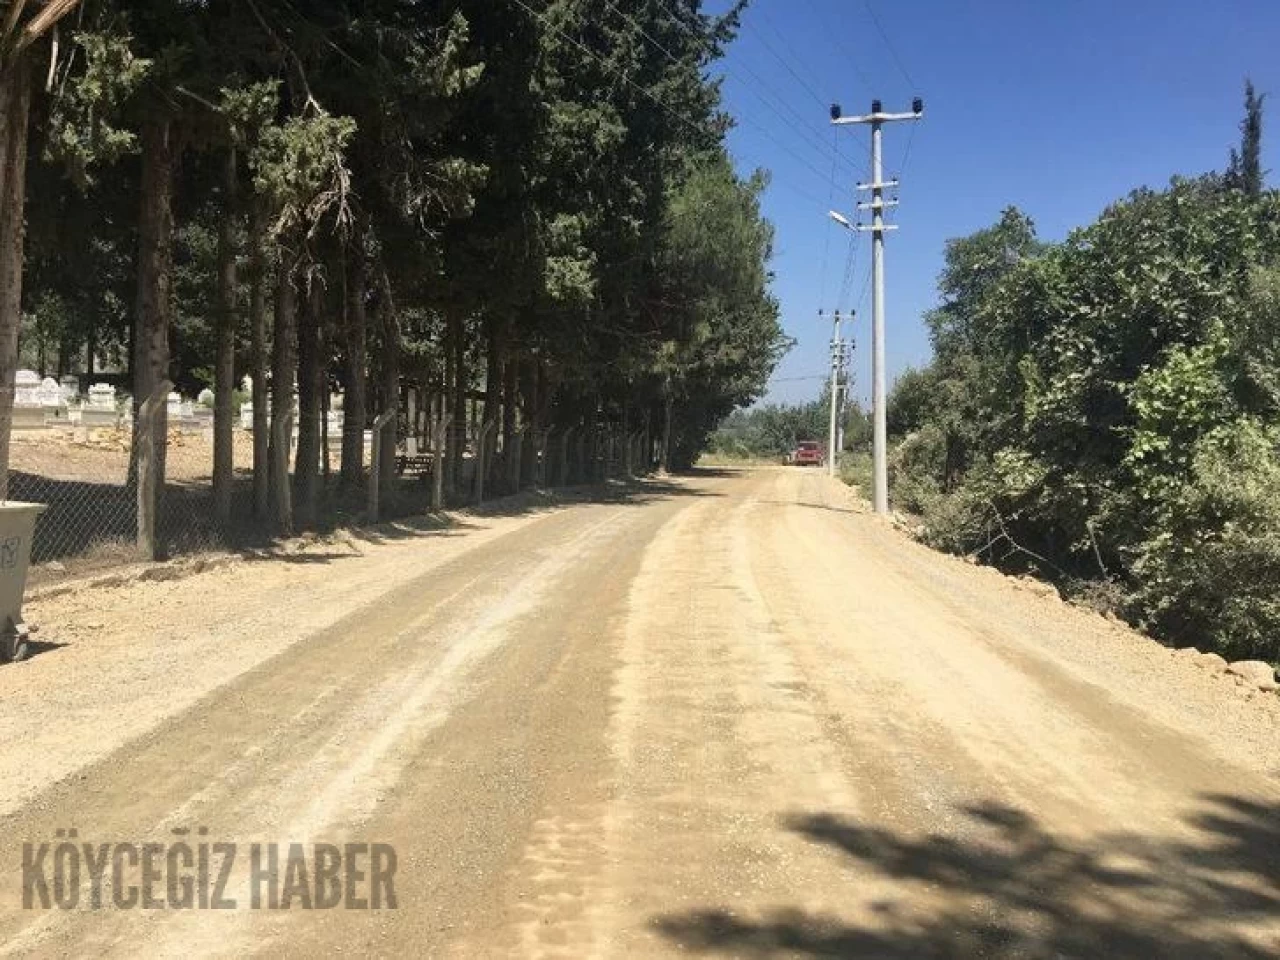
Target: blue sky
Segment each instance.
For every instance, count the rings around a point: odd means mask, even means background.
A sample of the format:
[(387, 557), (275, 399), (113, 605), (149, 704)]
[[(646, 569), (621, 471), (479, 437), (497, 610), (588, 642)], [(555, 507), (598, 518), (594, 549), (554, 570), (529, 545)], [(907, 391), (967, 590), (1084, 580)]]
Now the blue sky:
[[(863, 128), (830, 129), (826, 105), (834, 99), (848, 114), (865, 112), (874, 95), (889, 109), (907, 109), (913, 94), (926, 99), (924, 120), (885, 128), (886, 175), (902, 174), (901, 203), (886, 249), (889, 375), (928, 360), (929, 344), (921, 316), (932, 304), (945, 241), (992, 223), (1004, 206), (1014, 204), (1033, 217), (1042, 238), (1056, 240), (1094, 219), (1109, 202), (1142, 185), (1162, 186), (1173, 176), (1220, 168), (1238, 135), (1244, 77), (1280, 101), (1280, 2), (1265, 0), (752, 0), (741, 34), (723, 65), (727, 106), (741, 121), (729, 142), (740, 169), (768, 168), (775, 179), (763, 207), (777, 229), (774, 290), (782, 303), (784, 326), (799, 343), (776, 372), (767, 400), (793, 401), (816, 397), (821, 383), (807, 378), (824, 371), (830, 327), (817, 321), (819, 306), (831, 314), (843, 285), (850, 234), (826, 221), (827, 208), (852, 211), (854, 181), (868, 179), (869, 145)], [(855, 395), (869, 395), (869, 237), (855, 240), (853, 280), (841, 308), (857, 305)], [(1264, 166), (1280, 171), (1280, 118), (1264, 130)], [(869, 11), (873, 11), (891, 44), (886, 46)], [(713, 0), (706, 9), (717, 13), (729, 4)]]

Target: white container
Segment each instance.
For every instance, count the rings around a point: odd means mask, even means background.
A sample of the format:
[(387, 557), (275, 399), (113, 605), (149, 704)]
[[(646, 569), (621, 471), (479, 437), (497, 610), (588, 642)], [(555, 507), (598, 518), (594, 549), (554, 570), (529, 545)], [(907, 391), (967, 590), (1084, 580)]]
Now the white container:
[(0, 660), (21, 660), (26, 656), (29, 631), (22, 619), (21, 611), (36, 519), (47, 508), (44, 504), (15, 501), (0, 502)]

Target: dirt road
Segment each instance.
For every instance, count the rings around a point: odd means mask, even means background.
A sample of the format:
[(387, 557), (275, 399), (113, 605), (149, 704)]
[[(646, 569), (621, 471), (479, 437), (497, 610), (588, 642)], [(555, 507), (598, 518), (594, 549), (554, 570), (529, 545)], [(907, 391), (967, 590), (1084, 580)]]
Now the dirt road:
[[(715, 471), (546, 511), (490, 518), (211, 571), (181, 582), (141, 584), (38, 602), (29, 613), (53, 643), (30, 663), (0, 669), (0, 953), (8, 955), (402, 955), (465, 957), (847, 956), (852, 957), (1280, 957), (1280, 698), (1247, 693), (1224, 676), (991, 572), (931, 553), (864, 512), (845, 489), (812, 471)], [(397, 910), (246, 910), (224, 910), (22, 910), (22, 847), (74, 827), (82, 842), (173, 842), (184, 827), (227, 843), (384, 841), (395, 848)]]

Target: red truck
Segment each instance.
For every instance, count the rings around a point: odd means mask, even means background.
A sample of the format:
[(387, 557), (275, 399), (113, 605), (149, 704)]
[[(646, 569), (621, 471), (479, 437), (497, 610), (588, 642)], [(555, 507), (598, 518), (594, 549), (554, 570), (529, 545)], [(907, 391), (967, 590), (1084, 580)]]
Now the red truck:
[(816, 441), (799, 441), (791, 456), (791, 461), (794, 465), (805, 466), (821, 466), (825, 460), (824, 452), (821, 444)]

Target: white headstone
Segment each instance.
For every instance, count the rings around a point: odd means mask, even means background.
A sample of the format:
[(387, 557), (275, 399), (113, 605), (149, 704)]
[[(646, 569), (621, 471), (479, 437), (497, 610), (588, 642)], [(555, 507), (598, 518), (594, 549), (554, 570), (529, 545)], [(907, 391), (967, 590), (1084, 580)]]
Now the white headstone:
[(61, 407), (65, 405), (65, 400), (61, 387), (54, 378), (46, 377), (36, 389), (35, 395), (40, 405), (46, 407)]
[(98, 426), (116, 426), (119, 422), (115, 398), (116, 388), (110, 384), (98, 382), (91, 385), (88, 392), (88, 403), (81, 408), (80, 421), (85, 427)]
[(253, 387), (253, 380), (251, 375), (246, 374), (242, 377), (241, 388), (244, 393), (251, 395)]
[(200, 406), (210, 407), (214, 405), (215, 396), (213, 391), (209, 388), (205, 388), (198, 393), (197, 402)]
[(115, 386), (99, 382), (90, 386), (88, 393), (89, 405), (94, 407), (115, 410)]
[(167, 417), (174, 418), (181, 416), (181, 410), (182, 400), (180, 394), (176, 392), (170, 392), (167, 396)]
[(41, 406), (37, 393), (42, 381), (36, 372), (29, 370), (18, 370), (15, 375), (15, 393), (14, 404), (20, 406)]
[(252, 402), (243, 402), (240, 406), (240, 425), (243, 430), (252, 430), (253, 424), (253, 406)]

